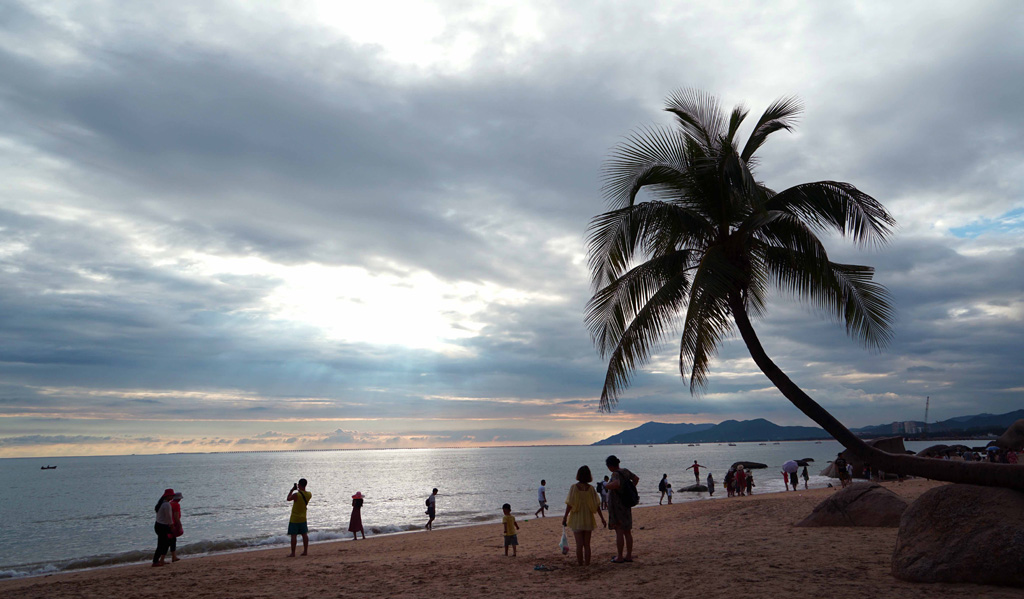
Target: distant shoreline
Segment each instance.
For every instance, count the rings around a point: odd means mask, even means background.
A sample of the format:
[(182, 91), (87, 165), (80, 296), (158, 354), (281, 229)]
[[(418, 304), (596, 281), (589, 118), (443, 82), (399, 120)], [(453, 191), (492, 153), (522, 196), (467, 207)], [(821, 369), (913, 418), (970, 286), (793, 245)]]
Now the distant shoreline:
[[(387, 451), (471, 450), (488, 449), (566, 447), (635, 447), (660, 445), (687, 446), (692, 442), (648, 442), (626, 443), (598, 443), (588, 444), (545, 444), (511, 445), (458, 446), (420, 447), (388, 447), (342, 448), (213, 451), (201, 452), (140, 453), (124, 454), (98, 454), (23, 456), (0, 457), (0, 460), (49, 460), (79, 458), (150, 457), (154, 456), (199, 455), (289, 453), (330, 452)], [(789, 443), (825, 441), (835, 441), (831, 436), (817, 439), (754, 440), (738, 441), (694, 441), (693, 444), (720, 445), (731, 443)], [(997, 437), (948, 436), (950, 437), (930, 437), (926, 438), (904, 437), (904, 442), (953, 441), (991, 441)], [(877, 439), (885, 436), (861, 437), (867, 439)]]

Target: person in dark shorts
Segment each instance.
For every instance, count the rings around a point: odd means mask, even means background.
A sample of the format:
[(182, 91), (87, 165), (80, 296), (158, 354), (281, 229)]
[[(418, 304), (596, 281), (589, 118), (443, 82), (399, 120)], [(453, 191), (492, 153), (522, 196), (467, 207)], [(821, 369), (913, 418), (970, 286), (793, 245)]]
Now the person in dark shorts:
[(428, 521), (425, 527), (428, 530), (432, 530), (432, 524), (435, 518), (436, 512), (436, 496), (438, 492), (438, 488), (433, 488), (431, 494), (426, 501), (426, 515), (428, 515)]
[(306, 478), (302, 478), (291, 488), (286, 500), (293, 503), (288, 528), (290, 540), (291, 553), (286, 557), (295, 557), (297, 542), (297, 536), (301, 535), (303, 543), (303, 549), (302, 556), (306, 556), (308, 551), (308, 540), (307, 507), (313, 493), (305, 490), (307, 483)]
[(504, 548), (505, 556), (507, 556), (510, 545), (513, 551), (513, 557), (517, 556), (517, 548), (518, 544), (517, 533), (519, 526), (511, 512), (511, 508), (510, 504), (506, 503), (502, 505), (503, 515), (502, 523), (503, 527)]
[(705, 467), (699, 464), (695, 459), (692, 466), (687, 467), (687, 469), (692, 469), (694, 472), (696, 483), (699, 485), (701, 481), (700, 476), (700, 468)]
[(615, 455), (610, 455), (606, 460), (606, 466), (611, 472), (611, 479), (604, 487), (609, 490), (608, 511), (608, 528), (615, 530), (617, 555), (611, 562), (616, 563), (632, 562), (632, 551), (633, 547), (631, 506), (627, 505), (619, 492), (624, 478), (628, 478), (634, 486), (639, 483), (640, 478), (628, 470), (620, 467), (620, 461)]

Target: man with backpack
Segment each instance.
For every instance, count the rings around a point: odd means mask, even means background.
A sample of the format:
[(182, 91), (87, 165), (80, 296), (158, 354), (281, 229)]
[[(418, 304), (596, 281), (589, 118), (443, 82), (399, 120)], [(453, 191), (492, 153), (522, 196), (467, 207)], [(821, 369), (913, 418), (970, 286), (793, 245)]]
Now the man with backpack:
[(661, 495), (659, 499), (659, 505), (661, 505), (666, 495), (669, 485), (667, 479), (667, 472), (658, 484), (658, 490)]
[(632, 562), (632, 551), (633, 545), (631, 508), (639, 503), (639, 498), (636, 486), (641, 479), (628, 470), (620, 467), (620, 461), (615, 455), (610, 455), (606, 460), (606, 465), (611, 473), (611, 479), (604, 487), (609, 491), (608, 510), (608, 527), (616, 531), (616, 542), (617, 556), (610, 561), (614, 563), (621, 563)]

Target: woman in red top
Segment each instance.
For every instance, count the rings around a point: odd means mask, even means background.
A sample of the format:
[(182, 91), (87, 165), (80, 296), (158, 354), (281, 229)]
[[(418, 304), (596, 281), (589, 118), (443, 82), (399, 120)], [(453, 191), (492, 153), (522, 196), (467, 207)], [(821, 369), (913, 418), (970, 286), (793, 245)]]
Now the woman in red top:
[(183, 535), (183, 528), (181, 522), (181, 514), (179, 501), (183, 498), (182, 493), (178, 492), (172, 498), (170, 504), (171, 504), (173, 523), (171, 527), (173, 536), (170, 540), (170, 552), (172, 557), (171, 562), (180, 561), (176, 554), (176, 539)]

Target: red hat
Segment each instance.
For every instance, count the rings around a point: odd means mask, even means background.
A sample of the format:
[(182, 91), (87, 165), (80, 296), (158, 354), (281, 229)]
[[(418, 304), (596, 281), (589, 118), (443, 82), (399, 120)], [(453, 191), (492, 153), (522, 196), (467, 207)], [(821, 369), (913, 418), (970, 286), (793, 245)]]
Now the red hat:
[(362, 499), (363, 497), (362, 493), (357, 491), (358, 492), (351, 497), (354, 499)]
[(162, 498), (169, 498), (175, 496), (175, 491), (171, 488), (169, 488), (164, 491)]

